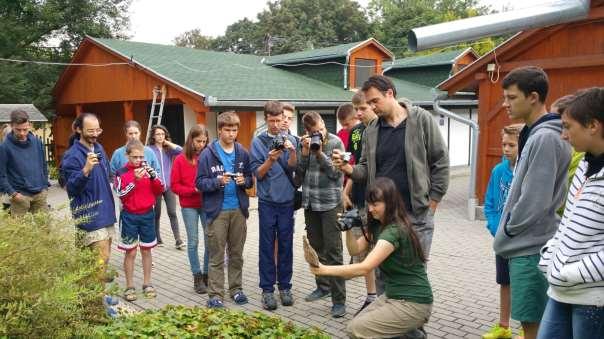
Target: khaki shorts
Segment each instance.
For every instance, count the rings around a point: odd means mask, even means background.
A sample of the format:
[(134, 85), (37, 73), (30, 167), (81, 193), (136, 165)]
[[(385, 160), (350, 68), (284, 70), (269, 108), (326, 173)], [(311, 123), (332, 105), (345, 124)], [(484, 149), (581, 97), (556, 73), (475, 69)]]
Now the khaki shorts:
[(115, 229), (113, 225), (111, 225), (106, 227), (89, 232), (84, 232), (82, 240), (84, 246), (89, 246), (97, 242), (112, 239), (115, 237)]

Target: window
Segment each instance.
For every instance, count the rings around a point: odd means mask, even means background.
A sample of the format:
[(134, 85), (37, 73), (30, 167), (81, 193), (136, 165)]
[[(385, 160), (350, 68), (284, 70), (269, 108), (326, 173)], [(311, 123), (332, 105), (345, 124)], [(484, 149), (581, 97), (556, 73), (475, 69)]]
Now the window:
[(355, 64), (355, 81), (354, 88), (361, 88), (364, 82), (369, 79), (369, 77), (375, 74), (376, 66), (376, 60), (370, 59), (356, 59)]

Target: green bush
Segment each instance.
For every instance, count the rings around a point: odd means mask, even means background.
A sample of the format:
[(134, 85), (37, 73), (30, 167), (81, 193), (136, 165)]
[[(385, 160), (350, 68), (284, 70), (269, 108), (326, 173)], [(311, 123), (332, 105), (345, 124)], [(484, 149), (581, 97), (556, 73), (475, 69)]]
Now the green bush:
[(58, 180), (59, 176), (59, 170), (54, 161), (50, 161), (48, 164), (48, 169), (49, 179), (56, 180)]
[(49, 214), (28, 215), (18, 218), (12, 218), (0, 210), (0, 337), (49, 337), (58, 338), (88, 335), (94, 327), (107, 321), (102, 303), (103, 287), (98, 277), (102, 266), (97, 254), (88, 249), (81, 249), (75, 245), (73, 220), (58, 218)]
[(159, 310), (148, 310), (135, 315), (119, 318), (107, 326), (99, 327), (96, 333), (99, 337), (118, 338), (254, 338), (330, 338), (317, 328), (307, 329), (298, 327), (289, 322), (258, 312), (251, 314), (239, 311), (219, 310), (195, 307), (193, 308), (181, 306), (168, 306)]

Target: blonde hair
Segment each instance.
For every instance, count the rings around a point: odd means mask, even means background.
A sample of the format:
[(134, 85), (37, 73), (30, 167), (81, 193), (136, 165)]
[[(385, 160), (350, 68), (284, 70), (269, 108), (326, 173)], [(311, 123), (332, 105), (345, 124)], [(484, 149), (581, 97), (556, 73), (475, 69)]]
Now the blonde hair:
[(518, 139), (520, 132), (524, 126), (524, 124), (518, 123), (516, 124), (512, 124), (504, 127), (501, 132), (502, 136), (505, 135), (509, 135), (514, 136)]

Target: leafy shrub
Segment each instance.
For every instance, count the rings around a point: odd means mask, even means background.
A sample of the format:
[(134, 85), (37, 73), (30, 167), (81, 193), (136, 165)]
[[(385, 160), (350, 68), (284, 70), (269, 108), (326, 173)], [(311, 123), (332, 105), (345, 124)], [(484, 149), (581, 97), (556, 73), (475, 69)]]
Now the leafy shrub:
[(56, 161), (49, 161), (47, 166), (48, 168), (49, 179), (56, 180), (60, 179), (59, 178), (59, 169), (55, 162)]
[(106, 326), (98, 328), (96, 334), (101, 337), (118, 338), (156, 338), (160, 337), (173, 338), (330, 338), (317, 328), (307, 329), (296, 326), (289, 322), (258, 312), (251, 314), (239, 311), (220, 310), (195, 307), (173, 306), (169, 305), (159, 310), (149, 310), (130, 316), (120, 318)]
[(82, 336), (89, 334), (93, 327), (107, 322), (102, 304), (103, 286), (98, 278), (102, 267), (97, 254), (88, 249), (83, 249), (75, 246), (73, 221), (56, 217), (50, 214), (27, 215), (19, 218), (12, 218), (0, 210), (0, 337), (51, 337), (56, 338)]

